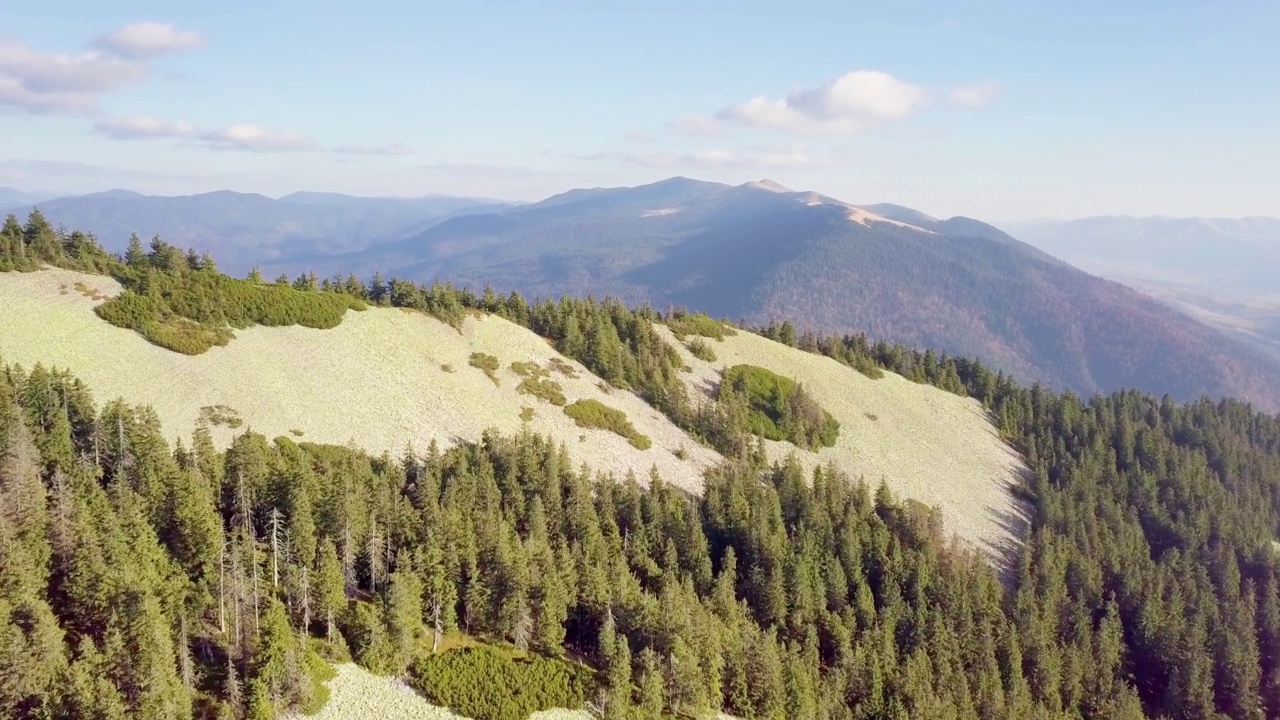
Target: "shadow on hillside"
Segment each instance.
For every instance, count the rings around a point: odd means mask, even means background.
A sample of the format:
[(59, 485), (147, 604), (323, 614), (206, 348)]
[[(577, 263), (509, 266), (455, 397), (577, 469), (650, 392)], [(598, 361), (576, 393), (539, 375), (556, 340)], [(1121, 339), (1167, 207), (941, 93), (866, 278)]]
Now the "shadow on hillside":
[(1020, 557), (1031, 526), (1033, 515), (1033, 507), (1016, 489), (1018, 485), (1026, 486), (1031, 481), (1031, 471), (1024, 467), (1019, 470), (1018, 480), (1006, 483), (1003, 489), (1009, 496), (1011, 503), (1008, 507), (987, 507), (985, 511), (988, 518), (995, 520), (1002, 532), (999, 537), (991, 539), (983, 543), (985, 551), (992, 561), (1002, 582), (1007, 588), (1011, 588), (1016, 577)]

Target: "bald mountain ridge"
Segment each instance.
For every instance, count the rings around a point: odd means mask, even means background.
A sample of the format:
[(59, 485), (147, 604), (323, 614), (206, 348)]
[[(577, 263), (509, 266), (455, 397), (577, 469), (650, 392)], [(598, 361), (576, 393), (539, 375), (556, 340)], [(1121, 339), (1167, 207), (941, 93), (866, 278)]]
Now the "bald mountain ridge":
[(366, 277), (375, 272), (420, 281), (447, 279), (477, 290), (488, 284), (534, 296), (610, 295), (631, 303), (683, 306), (755, 324), (788, 320), (802, 330), (866, 333), (872, 337), (984, 359), (1020, 378), (1084, 394), (1130, 387), (1187, 400), (1203, 395), (1243, 397), (1267, 409), (1280, 409), (1280, 363), (1141, 293), (1089, 274), (986, 223), (960, 216), (943, 220), (890, 204), (857, 206), (816, 193), (794, 192), (768, 181), (735, 186), (674, 178), (642, 187), (574, 190), (534, 204), (447, 219), (403, 240), (339, 255), (268, 264), (272, 272), (311, 268), (323, 275), (353, 271)]

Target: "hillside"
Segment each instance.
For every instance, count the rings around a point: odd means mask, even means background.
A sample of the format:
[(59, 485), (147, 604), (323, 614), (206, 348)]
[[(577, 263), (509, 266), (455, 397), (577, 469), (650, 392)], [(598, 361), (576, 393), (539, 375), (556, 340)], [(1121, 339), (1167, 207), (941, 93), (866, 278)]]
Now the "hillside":
[(885, 481), (897, 493), (941, 510), (946, 527), (994, 555), (1014, 548), (1026, 531), (1025, 511), (1012, 503), (1011, 489), (1022, 482), (1026, 469), (1023, 460), (998, 437), (980, 403), (913, 382), (891, 373), (874, 380), (828, 357), (811, 354), (744, 331), (709, 343), (717, 359), (709, 362), (697, 358), (667, 330), (666, 337), (680, 349), (683, 360), (694, 370), (685, 380), (693, 393), (713, 399), (723, 369), (741, 364), (763, 367), (803, 384), (841, 424), (836, 445), (813, 452), (799, 449), (786, 442), (765, 441), (770, 457), (784, 457), (794, 452), (807, 471), (832, 463), (873, 486)]
[[(477, 441), (487, 428), (510, 434), (523, 429), (522, 408), (534, 409), (528, 428), (565, 442), (573, 459), (625, 477), (629, 470), (644, 478), (654, 466), (668, 481), (696, 490), (702, 472), (718, 458), (629, 392), (604, 393), (583, 366), (562, 357), (537, 336), (498, 317), (468, 318), (461, 333), (428, 315), (390, 308), (349, 314), (339, 327), (328, 330), (256, 327), (238, 333), (233, 343), (196, 356), (181, 355), (152, 345), (136, 333), (107, 324), (91, 311), (96, 301), (75, 290), (78, 283), (109, 297), (120, 291), (111, 279), (54, 269), (37, 273), (0, 273), (0, 358), (29, 367), (39, 363), (72, 371), (105, 397), (154, 407), (170, 437), (186, 437), (200, 420), (203, 408), (228, 407), (241, 424), (211, 426), (214, 439), (223, 447), (244, 431), (338, 445), (351, 443), (375, 453), (424, 452), (432, 440), (447, 448), (460, 440)], [(510, 369), (511, 362), (534, 362), (550, 368), (552, 359), (567, 363), (579, 373), (577, 379), (553, 372), (569, 401), (590, 397), (624, 410), (638, 430), (653, 439), (653, 448), (641, 452), (613, 433), (580, 429), (556, 406), (516, 391), (522, 378)], [(473, 351), (498, 357), (497, 385), (469, 362)]]
[(1090, 272), (1132, 286), (1275, 357), (1280, 360), (1280, 258), (1280, 220), (1264, 217), (1238, 218), (1194, 218), (1107, 216), (1065, 221), (1030, 221), (1004, 224), (1015, 235)]
[(313, 254), (350, 251), (401, 238), (457, 214), (507, 206), (492, 200), (438, 196), (415, 198), (368, 198), (329, 193), (299, 192), (275, 199), (256, 194), (221, 191), (185, 196), (151, 196), (119, 190), (50, 199), (10, 196), (0, 193), (0, 216), (11, 213), (23, 218), (36, 205), (52, 223), (94, 234), (109, 250), (122, 253), (131, 234), (136, 233), (146, 241), (157, 234), (169, 242), (214, 253), (227, 271), (242, 276), (253, 266), (285, 257), (301, 260)]
[[(76, 290), (78, 286), (108, 298), (121, 290), (112, 279), (55, 268), (33, 273), (0, 273), (0, 358), (30, 367), (37, 363), (68, 370), (89, 383), (104, 400), (116, 398), (155, 408), (169, 437), (183, 437), (216, 407), (239, 422), (211, 425), (212, 438), (223, 448), (245, 430), (302, 441), (354, 445), (376, 453), (423, 452), (433, 440), (444, 448), (461, 441), (477, 441), (489, 428), (509, 435), (526, 428), (564, 442), (573, 460), (622, 477), (631, 472), (643, 480), (654, 467), (665, 480), (696, 492), (705, 471), (721, 459), (631, 392), (615, 390), (533, 333), (497, 316), (468, 316), (460, 332), (422, 313), (390, 308), (350, 312), (336, 328), (256, 327), (242, 331), (227, 345), (192, 357), (156, 347), (131, 331), (109, 325), (91, 311), (99, 301)], [(723, 355), (792, 375), (838, 400), (828, 407), (845, 427), (838, 447), (814, 455), (821, 463), (833, 458), (870, 483), (886, 482), (897, 492), (941, 508), (949, 529), (980, 546), (996, 548), (1012, 539), (999, 520), (1013, 510), (1007, 487), (1018, 479), (1018, 463), (975, 402), (892, 375), (874, 381), (840, 364), (745, 332), (725, 340)], [(590, 398), (621, 410), (653, 446), (641, 451), (613, 432), (579, 428), (560, 407), (516, 390), (522, 380), (510, 364), (532, 361), (551, 371), (549, 377), (562, 387), (567, 403)], [(692, 389), (714, 380), (712, 367), (681, 352), (694, 371), (686, 376)], [(469, 360), (476, 351), (498, 358), (497, 385)], [(768, 442), (769, 456), (779, 460), (795, 450), (812, 466), (811, 454), (788, 443)], [(575, 369), (576, 378), (555, 369), (558, 363)], [(866, 411), (883, 416), (883, 422), (868, 422)], [(521, 419), (525, 407), (533, 409), (531, 420)]]
[(323, 275), (349, 270), (422, 280), (444, 278), (478, 289), (486, 284), (539, 297), (614, 295), (632, 303), (685, 306), (713, 315), (758, 324), (787, 319), (802, 329), (866, 332), (871, 337), (981, 358), (1026, 381), (1038, 380), (1083, 394), (1132, 387), (1189, 400), (1202, 395), (1243, 397), (1267, 409), (1280, 410), (1280, 363), (1144, 295), (1076, 269), (984, 223), (965, 218), (937, 219), (891, 204), (857, 207), (814, 193), (787, 192), (755, 182), (735, 187), (676, 178), (649, 186), (573, 191), (532, 205), (448, 220), (405, 240), (350, 254), (308, 260)]

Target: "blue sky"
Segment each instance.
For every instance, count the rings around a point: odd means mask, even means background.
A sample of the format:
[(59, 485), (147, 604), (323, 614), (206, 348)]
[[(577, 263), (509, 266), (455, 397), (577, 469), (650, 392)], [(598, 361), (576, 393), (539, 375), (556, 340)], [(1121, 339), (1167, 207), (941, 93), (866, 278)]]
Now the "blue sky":
[(1274, 50), (1280, 3), (1268, 2), (801, 2), (665, 2), (489, 2), (479, 3), (226, 0), (214, 3), (76, 1), (13, 4), (0, 13), (0, 185), (35, 191), (86, 192), (119, 187), (162, 195), (227, 188), (276, 196), (301, 189), (372, 195), (456, 194), (532, 200), (574, 187), (640, 184), (676, 175), (736, 183), (761, 178), (859, 203), (896, 202), (939, 215), (963, 214), (993, 220), (1109, 214), (1280, 215), (1280, 51)]

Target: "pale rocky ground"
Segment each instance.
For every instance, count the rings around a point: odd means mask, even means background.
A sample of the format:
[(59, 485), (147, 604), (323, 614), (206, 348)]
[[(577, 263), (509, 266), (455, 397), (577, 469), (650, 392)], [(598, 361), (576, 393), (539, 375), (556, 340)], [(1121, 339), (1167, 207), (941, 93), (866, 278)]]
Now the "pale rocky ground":
[[(720, 460), (719, 454), (702, 446), (630, 392), (600, 390), (601, 381), (532, 332), (496, 317), (468, 318), (461, 333), (426, 315), (389, 308), (350, 312), (336, 329), (257, 327), (238, 332), (229, 345), (189, 357), (150, 344), (136, 333), (109, 325), (92, 312), (95, 301), (74, 290), (78, 281), (108, 296), (121, 290), (110, 278), (54, 269), (34, 273), (0, 273), (0, 359), (29, 368), (38, 362), (70, 370), (91, 386), (99, 402), (118, 398), (155, 408), (170, 439), (189, 436), (204, 406), (228, 405), (245, 421), (241, 428), (214, 427), (215, 440), (222, 445), (249, 428), (268, 436), (359, 446), (373, 452), (401, 453), (409, 446), (421, 452), (433, 438), (446, 446), (458, 440), (477, 440), (488, 427), (510, 434), (522, 429), (521, 407), (535, 408), (529, 429), (563, 440), (574, 460), (621, 475), (633, 470), (643, 482), (654, 465), (667, 481), (697, 491), (704, 470)], [(683, 376), (694, 392), (711, 398), (721, 369), (739, 363), (758, 365), (802, 382), (842, 426), (837, 446), (812, 453), (785, 443), (768, 443), (770, 456), (778, 460), (795, 451), (807, 467), (831, 461), (874, 486), (884, 478), (897, 494), (940, 507), (949, 530), (991, 552), (1013, 548), (1020, 515), (1007, 489), (1025, 470), (1018, 456), (998, 438), (979, 403), (892, 375), (874, 381), (840, 363), (743, 332), (711, 344), (718, 358), (713, 364), (697, 360), (664, 328), (659, 328), (694, 371)], [(578, 370), (577, 380), (552, 372), (570, 402), (589, 397), (625, 411), (636, 428), (653, 440), (653, 448), (642, 452), (609, 431), (579, 429), (560, 408), (515, 391), (520, 379), (508, 368), (512, 361), (535, 361), (546, 367), (552, 358), (560, 358)], [(501, 360), (498, 388), (468, 360), (473, 351), (492, 353)]]
[[(401, 454), (409, 445), (422, 452), (433, 439), (446, 447), (458, 440), (478, 440), (488, 427), (510, 434), (522, 430), (521, 407), (534, 408), (530, 430), (562, 440), (576, 462), (623, 476), (631, 469), (643, 482), (654, 465), (666, 481), (697, 491), (704, 470), (719, 461), (719, 455), (697, 443), (634, 394), (614, 389), (607, 393), (596, 386), (603, 381), (555, 351), (544, 338), (497, 317), (467, 318), (461, 333), (425, 314), (380, 308), (348, 313), (340, 326), (325, 331), (300, 327), (255, 327), (242, 331), (225, 347), (216, 347), (198, 356), (181, 355), (150, 344), (137, 333), (109, 325), (91, 311), (96, 302), (74, 290), (78, 281), (109, 296), (121, 291), (112, 279), (52, 268), (38, 273), (0, 273), (0, 359), (29, 368), (38, 362), (73, 372), (91, 387), (100, 403), (121, 397), (130, 403), (154, 407), (169, 438), (189, 437), (204, 406), (227, 405), (245, 422), (240, 428), (214, 427), (215, 440), (222, 446), (248, 428), (268, 436), (337, 444), (352, 442), (368, 451)], [(589, 397), (624, 411), (635, 427), (654, 441), (650, 450), (636, 450), (627, 440), (608, 431), (579, 428), (559, 407), (515, 391), (521, 379), (508, 368), (513, 361), (535, 361), (546, 367), (552, 358), (560, 358), (578, 370), (577, 380), (551, 371), (570, 402)], [(468, 361), (472, 352), (486, 352), (500, 359), (499, 387)], [(685, 461), (673, 454), (684, 448)]]
[(1015, 546), (1021, 533), (1021, 515), (1008, 489), (1026, 471), (1022, 459), (999, 438), (980, 403), (888, 373), (876, 381), (830, 358), (809, 353), (742, 331), (721, 341), (705, 339), (717, 356), (711, 364), (697, 359), (664, 327), (659, 330), (676, 346), (693, 373), (683, 375), (692, 391), (712, 397), (723, 369), (736, 364), (756, 365), (800, 382), (841, 425), (836, 445), (813, 453), (787, 443), (766, 441), (769, 458), (780, 461), (793, 451), (808, 469), (831, 461), (874, 488), (884, 479), (895, 494), (941, 508), (947, 530), (991, 553), (1000, 554)]
[[(288, 720), (423, 720), (466, 720), (463, 716), (430, 704), (405, 684), (394, 679), (375, 675), (352, 663), (335, 665), (337, 676), (326, 683), (331, 693), (330, 700), (318, 714), (308, 716), (294, 715)], [(583, 710), (554, 709), (531, 714), (529, 720), (592, 720), (592, 714)], [(731, 716), (718, 713), (715, 720), (737, 720)]]
[(335, 665), (337, 675), (326, 683), (330, 691), (330, 699), (318, 713), (309, 716), (293, 715), (290, 720), (309, 718), (316, 720), (465, 720), (463, 717), (443, 708), (432, 705), (406, 685), (391, 678), (377, 676), (352, 663)]

